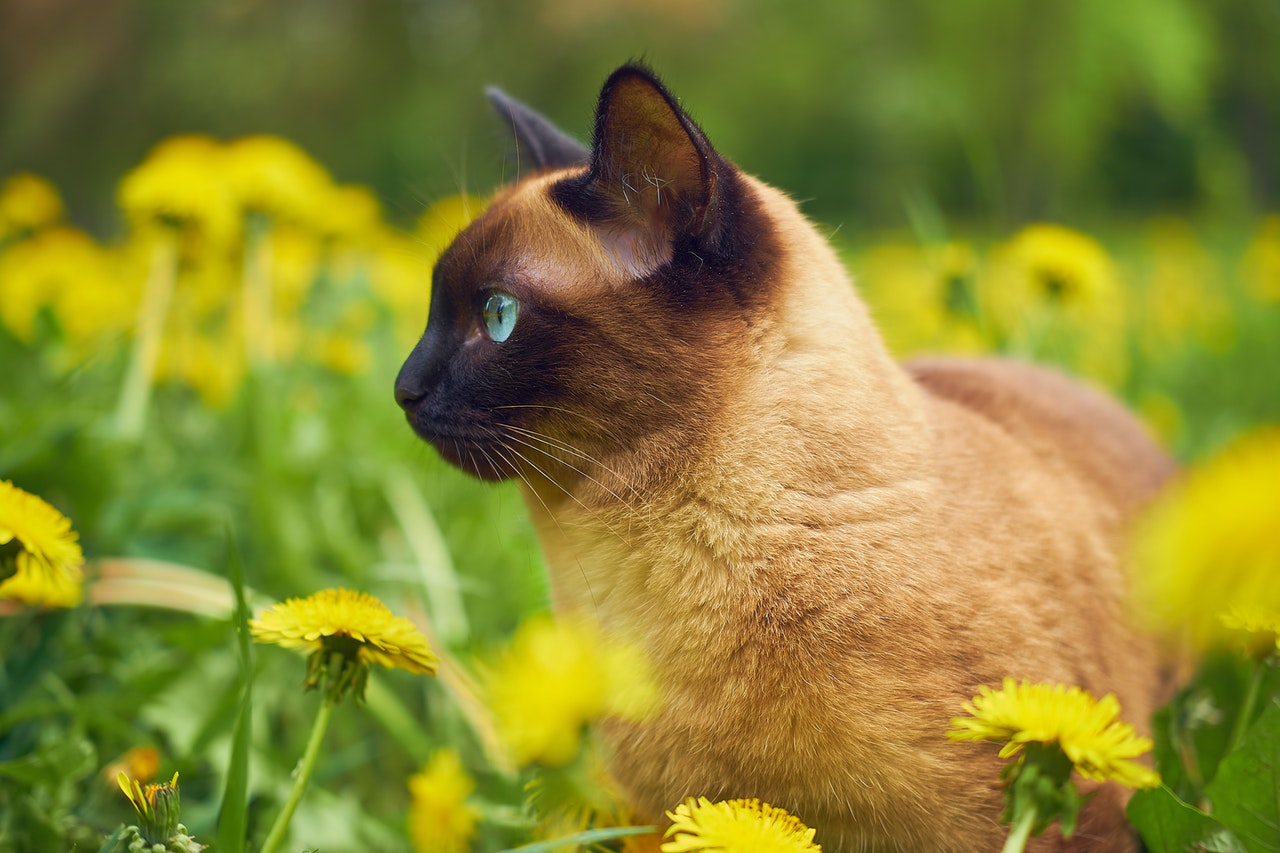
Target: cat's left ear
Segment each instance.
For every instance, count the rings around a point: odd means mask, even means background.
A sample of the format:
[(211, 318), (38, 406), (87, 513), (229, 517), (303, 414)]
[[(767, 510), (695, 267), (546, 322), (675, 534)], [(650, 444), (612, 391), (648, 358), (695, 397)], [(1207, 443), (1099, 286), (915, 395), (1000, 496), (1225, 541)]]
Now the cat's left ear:
[(590, 157), (590, 150), (564, 132), (541, 114), (495, 87), (488, 87), (486, 94), (492, 105), (509, 124), (518, 147), (517, 151), (521, 158), (532, 165), (533, 169), (560, 168), (586, 164)]
[(724, 181), (730, 167), (714, 150), (703, 133), (651, 71), (640, 65), (625, 65), (613, 73), (603, 87), (598, 105), (589, 173), (563, 182), (556, 192), (562, 204), (603, 228), (623, 261), (637, 273), (646, 272), (672, 258), (674, 244), (688, 238), (704, 246), (715, 242)]

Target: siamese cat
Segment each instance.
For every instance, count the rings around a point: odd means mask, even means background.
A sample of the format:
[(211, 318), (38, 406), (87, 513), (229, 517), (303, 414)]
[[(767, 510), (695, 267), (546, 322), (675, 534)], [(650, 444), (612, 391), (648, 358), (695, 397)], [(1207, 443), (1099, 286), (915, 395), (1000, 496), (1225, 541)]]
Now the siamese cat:
[[(662, 707), (643, 723), (604, 723), (610, 768), (640, 821), (657, 823), (687, 796), (761, 798), (814, 826), (825, 851), (997, 851), (1003, 839), (997, 746), (948, 742), (949, 721), (982, 684), (998, 686), (1004, 676), (1070, 684), (1120, 698), (1124, 718), (1142, 727), (1152, 710), (1159, 669), (1154, 646), (1126, 625), (1126, 582), (1118, 556), (1126, 520), (1171, 473), (1171, 462), (1119, 405), (1050, 371), (999, 360), (893, 360), (833, 250), (784, 194), (741, 172), (722, 156), (649, 68), (631, 64), (614, 71), (601, 90), (590, 150), (496, 89), (489, 95), (513, 128), (528, 174), (506, 187), (441, 256), (433, 274), (429, 323), (396, 379), (395, 396), (413, 429), (453, 464), (483, 480), (517, 479), (544, 548), (555, 609), (590, 613), (610, 634), (642, 645), (661, 679)], [(1132, 850), (1120, 792), (1105, 784), (1083, 809), (1077, 835), (1065, 843), (1053, 828), (1030, 849)]]

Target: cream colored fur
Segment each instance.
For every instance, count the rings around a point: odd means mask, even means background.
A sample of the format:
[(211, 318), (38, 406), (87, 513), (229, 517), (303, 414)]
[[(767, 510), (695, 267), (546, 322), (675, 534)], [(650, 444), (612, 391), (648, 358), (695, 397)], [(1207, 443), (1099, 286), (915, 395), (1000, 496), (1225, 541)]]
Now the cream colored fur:
[[(1064, 682), (1119, 695), (1125, 718), (1142, 727), (1152, 708), (1158, 664), (1152, 646), (1125, 627), (1125, 582), (1116, 557), (1126, 516), (1167, 474), (1170, 464), (1118, 406), (1045, 370), (996, 362), (924, 362), (905, 368), (892, 361), (834, 253), (786, 197), (756, 181), (749, 182), (785, 246), (772, 316), (726, 347), (729, 376), (717, 414), (680, 435), (596, 452), (584, 474), (530, 482), (523, 487), (547, 557), (556, 609), (591, 612), (612, 632), (643, 645), (662, 677), (665, 699), (660, 715), (645, 723), (605, 725), (612, 768), (643, 820), (655, 821), (687, 796), (757, 797), (790, 810), (814, 828), (825, 851), (978, 851), (999, 849), (1002, 837), (995, 746), (947, 742), (948, 722), (981, 683), (998, 684), (1002, 676)], [(618, 269), (600, 260), (606, 238), (589, 234), (536, 198), (548, 182), (540, 178), (499, 204), (536, 204), (543, 232), (562, 236), (524, 243), (529, 267), (550, 266), (575, 301), (618, 287)], [(1129, 850), (1132, 844), (1119, 823), (1118, 792), (1106, 792), (1087, 811), (1073, 850)], [(576, 262), (566, 265), (567, 245), (581, 238)]]

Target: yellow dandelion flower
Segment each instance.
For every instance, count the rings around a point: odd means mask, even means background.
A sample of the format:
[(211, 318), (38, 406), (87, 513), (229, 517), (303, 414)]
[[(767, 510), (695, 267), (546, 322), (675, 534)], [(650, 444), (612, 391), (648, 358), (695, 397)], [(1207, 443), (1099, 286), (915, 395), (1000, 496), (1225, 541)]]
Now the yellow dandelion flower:
[(661, 853), (820, 853), (822, 847), (814, 842), (815, 829), (809, 827), (783, 809), (764, 804), (756, 799), (737, 799), (713, 803), (705, 797), (689, 799), (666, 814), (673, 824), (665, 833), (672, 839), (661, 844)]
[(1280, 502), (1276, 496), (1276, 484), (1280, 482), (1280, 429), (1269, 427), (1250, 434), (1189, 471), (1152, 504), (1137, 525), (1131, 548), (1136, 597), (1142, 604), (1141, 618), (1170, 637), (1187, 635), (1201, 647), (1223, 639), (1222, 615), (1235, 610), (1280, 613)]
[(226, 146), (212, 138), (199, 135), (183, 135), (169, 138), (156, 145), (141, 164), (123, 177), (118, 189), (118, 203), (128, 218), (139, 225), (159, 224), (191, 228), (214, 243), (221, 244), (234, 237), (238, 227), (234, 198), (228, 188)]
[(517, 631), (510, 645), (486, 673), (485, 685), (488, 702), (495, 715), (500, 735), (519, 765), (539, 763), (551, 766), (565, 765), (578, 755), (582, 733), (588, 722), (608, 715), (639, 720), (655, 707), (657, 694), (646, 660), (640, 650), (625, 644), (606, 642), (592, 622), (570, 619), (554, 621), (543, 615), (527, 620)]
[(1019, 353), (1053, 359), (1107, 384), (1116, 385), (1127, 373), (1125, 302), (1117, 272), (1106, 250), (1091, 237), (1060, 225), (1037, 224), (1026, 227), (993, 253), (982, 301), (1009, 347)]
[(134, 830), (140, 837), (141, 845), (136, 837), (129, 849), (161, 849), (178, 853), (199, 853), (206, 848), (194, 840), (180, 821), (180, 798), (177, 772), (168, 783), (143, 785), (122, 772), (117, 777), (117, 784), (136, 810), (140, 825)]
[(476, 787), (474, 781), (464, 768), (457, 752), (449, 747), (436, 752), (423, 770), (409, 779), (408, 784), (411, 801), (408, 816), (409, 834), (415, 849), (423, 853), (464, 853), (469, 850), (480, 811), (466, 802)]
[(323, 221), (326, 209), (332, 203), (333, 183), (326, 170), (294, 143), (276, 136), (256, 135), (233, 140), (228, 147), (228, 175), (233, 193), (243, 210), (261, 213), (277, 219), (315, 225)]
[(1275, 302), (1280, 300), (1280, 214), (1271, 214), (1263, 219), (1245, 252), (1241, 265), (1241, 271), (1248, 290), (1259, 301)]
[(52, 309), (64, 332), (76, 342), (86, 341), (111, 326), (111, 331), (122, 331), (132, 318), (132, 305), (124, 303), (103, 316), (74, 303), (77, 297), (101, 293), (110, 298), (121, 293), (116, 265), (109, 252), (80, 230), (64, 226), (47, 229), (15, 245), (0, 256), (0, 321), (20, 340), (30, 343), (36, 336), (36, 318), (42, 309)]
[(0, 241), (32, 232), (56, 223), (62, 218), (64, 211), (63, 202), (56, 188), (45, 179), (34, 174), (22, 172), (12, 175), (0, 187)]
[(163, 797), (171, 793), (177, 794), (178, 775), (176, 771), (169, 783), (159, 783), (143, 785), (138, 779), (129, 777), (122, 771), (117, 774), (117, 784), (133, 806), (139, 817), (147, 820), (154, 817)]
[(69, 519), (42, 499), (18, 488), (8, 481), (0, 481), (0, 554), (10, 554), (16, 548), (16, 572), (0, 585), (0, 598), (10, 598), (45, 606), (69, 606), (79, 602), (84, 560), (76, 532), (72, 530)]
[(1280, 611), (1268, 610), (1255, 606), (1236, 605), (1220, 615), (1220, 622), (1227, 633), (1239, 640), (1239, 644), (1246, 653), (1262, 657), (1280, 650)]
[(399, 668), (417, 674), (435, 674), (437, 660), (420, 631), (407, 619), (393, 615), (383, 602), (369, 594), (345, 589), (328, 589), (301, 599), (296, 598), (270, 607), (250, 622), (250, 632), (257, 641), (294, 649), (319, 650), (334, 638), (353, 642), (362, 660), (389, 668)]
[(127, 276), (127, 259), (118, 251), (94, 244), (83, 257), (81, 271), (54, 292), (51, 308), (64, 338), (78, 361), (105, 345), (119, 341), (134, 325), (142, 292), (142, 278)]
[[(258, 642), (271, 643), (287, 648), (312, 651), (306, 685), (311, 688), (326, 684), (335, 702), (351, 690), (361, 699), (369, 665), (375, 663), (388, 668), (397, 668), (418, 674), (435, 674), (437, 661), (420, 631), (407, 619), (395, 616), (381, 601), (369, 594), (343, 589), (328, 589), (301, 599), (290, 599), (267, 609), (249, 623), (250, 633)], [(328, 671), (337, 659), (340, 670), (332, 673)]]
[(987, 347), (980, 326), (980, 315), (977, 300), (977, 267), (975, 254), (967, 244), (954, 242), (930, 249), (887, 243), (871, 250), (859, 260), (858, 269), (874, 314), (891, 349), (902, 356), (924, 351), (966, 353), (978, 353)]
[(963, 708), (972, 716), (953, 718), (948, 737), (954, 741), (990, 741), (1004, 744), (999, 754), (1004, 759), (1020, 753), (1029, 743), (1056, 744), (1083, 777), (1099, 781), (1111, 780), (1133, 788), (1155, 787), (1161, 782), (1157, 773), (1131, 760), (1152, 749), (1152, 741), (1136, 734), (1133, 727), (1119, 720), (1120, 706), (1114, 695), (1109, 694), (1098, 700), (1081, 688), (1055, 684), (1038, 684), (1006, 678), (1000, 691), (983, 685), (971, 702), (965, 702)]
[(16, 573), (0, 582), (0, 600), (18, 601), (31, 606), (47, 608), (65, 608), (77, 606), (83, 598), (83, 583), (80, 578), (62, 574), (52, 575), (41, 569), (34, 569), (31, 562), (23, 560), (23, 555), (19, 555)]

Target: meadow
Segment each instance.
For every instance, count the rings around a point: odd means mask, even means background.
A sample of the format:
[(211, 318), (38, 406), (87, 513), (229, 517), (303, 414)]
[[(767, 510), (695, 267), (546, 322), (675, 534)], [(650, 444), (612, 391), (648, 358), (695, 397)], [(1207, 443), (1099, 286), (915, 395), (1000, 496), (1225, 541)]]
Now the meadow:
[[(328, 688), (306, 692), (303, 656), (249, 640), (248, 622), (274, 603), (340, 587), (370, 593), (416, 626), (438, 660), (433, 678), (392, 662), (369, 673), (364, 702), (337, 702), (284, 845), (291, 850), (546, 850), (621, 843), (624, 820), (597, 774), (583, 724), (618, 710), (616, 673), (633, 668), (577, 628), (549, 624), (541, 558), (515, 486), (479, 484), (450, 468), (411, 434), (392, 398), (392, 378), (425, 324), (433, 260), (456, 231), (483, 208), (483, 197), (449, 194), (402, 222), (387, 216), (369, 188), (335, 182), (321, 162), (278, 136), (166, 138), (117, 182), (115, 236), (94, 235), (67, 220), (58, 188), (32, 173), (10, 175), (0, 190), (0, 480), (42, 499), (71, 521), (85, 562), (45, 583), (23, 577), (21, 530), (0, 501), (0, 578), (0, 851), (127, 849), (119, 827), (143, 819), (116, 782), (122, 770), (154, 811), (177, 773), (185, 831), (214, 850), (265, 850)], [(1118, 220), (1088, 231), (1044, 221), (970, 234), (924, 204), (914, 210), (912, 230), (882, 235), (830, 230), (895, 353), (1004, 354), (1058, 365), (1125, 399), (1194, 475), (1143, 531), (1142, 570), (1158, 600), (1157, 627), (1190, 627), (1205, 656), (1154, 725), (1155, 764), (1165, 783), (1135, 797), (1132, 817), (1152, 850), (1280, 850), (1275, 785), (1280, 774), (1280, 681), (1275, 644), (1280, 525), (1280, 214), (1203, 222), (1169, 216)], [(1225, 633), (1215, 618), (1239, 603), (1242, 589), (1265, 613)]]

